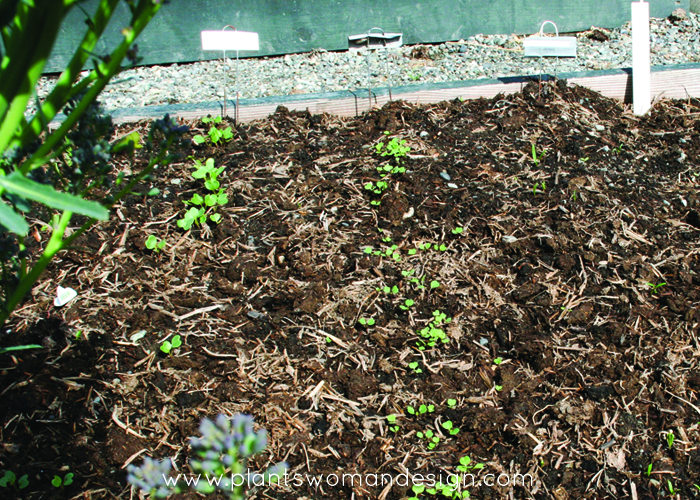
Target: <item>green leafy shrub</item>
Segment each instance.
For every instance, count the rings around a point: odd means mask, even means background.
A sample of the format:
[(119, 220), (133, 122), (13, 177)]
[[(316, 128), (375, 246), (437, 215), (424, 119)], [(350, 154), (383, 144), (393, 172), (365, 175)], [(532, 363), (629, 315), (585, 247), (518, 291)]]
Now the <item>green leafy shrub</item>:
[[(0, 250), (0, 326), (2, 326), (56, 254), (68, 247), (99, 220), (107, 220), (110, 208), (157, 167), (169, 164), (175, 158), (169, 152), (179, 141), (187, 130), (168, 117), (153, 123), (146, 142), (150, 157), (147, 165), (123, 184), (123, 176), (110, 184), (111, 156), (120, 153), (132, 153), (141, 140), (137, 133), (109, 142), (113, 131), (111, 118), (102, 114), (96, 100), (111, 78), (119, 72), (125, 59), (134, 64), (137, 59), (135, 40), (162, 6), (162, 0), (125, 0), (131, 13), (129, 24), (121, 29), (122, 39), (112, 52), (101, 57), (95, 56), (96, 47), (120, 0), (100, 0), (94, 14), (86, 20), (86, 34), (49, 95), (42, 102), (36, 101), (37, 111), (29, 119), (25, 115), (64, 18), (79, 2), (75, 0), (0, 0), (0, 29), (3, 44), (0, 50)], [(30, 264), (24, 240), (30, 230), (23, 214), (33, 209), (33, 202), (47, 208), (33, 216), (52, 232), (41, 255)], [(63, 237), (75, 213), (86, 217), (78, 229)], [(48, 131), (48, 124), (62, 110), (66, 116), (56, 130)], [(81, 78), (81, 72), (91, 56), (94, 69)]]

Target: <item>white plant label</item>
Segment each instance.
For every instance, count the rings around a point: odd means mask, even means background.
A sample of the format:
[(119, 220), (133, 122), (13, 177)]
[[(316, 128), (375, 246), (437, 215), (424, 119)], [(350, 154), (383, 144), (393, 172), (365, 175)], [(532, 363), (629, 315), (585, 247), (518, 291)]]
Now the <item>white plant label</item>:
[(64, 288), (58, 285), (57, 291), (57, 295), (54, 301), (54, 305), (57, 307), (61, 307), (67, 304), (77, 296), (77, 292), (71, 288)]
[(235, 31), (220, 31), (201, 31), (202, 50), (209, 51), (259, 51), (259, 40), (258, 33), (253, 32)]

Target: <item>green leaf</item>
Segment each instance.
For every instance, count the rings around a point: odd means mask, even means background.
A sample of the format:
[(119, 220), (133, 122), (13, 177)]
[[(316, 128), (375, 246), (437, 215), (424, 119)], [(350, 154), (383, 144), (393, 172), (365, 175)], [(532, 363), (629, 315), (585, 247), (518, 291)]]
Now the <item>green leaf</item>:
[(60, 477), (56, 475), (52, 480), (51, 483), (53, 486), (57, 488), (61, 486), (62, 485), (62, 481)]
[(26, 488), (28, 485), (29, 484), (28, 479), (28, 475), (24, 474), (26, 475), (21, 476), (18, 483), (18, 487), (20, 490)]
[[(0, 348), (0, 354), (3, 354), (7, 352), (22, 350), (31, 349), (40, 349), (44, 347), (36, 344), (28, 344), (30, 345), (14, 346), (10, 347)], [(14, 474), (8, 470), (9, 474), (13, 474), (13, 482), (14, 480)], [(7, 478), (7, 471), (6, 476)]]
[(218, 224), (221, 220), (222, 218), (221, 214), (212, 214), (210, 217), (210, 219), (214, 222)]
[(64, 486), (68, 486), (68, 485), (72, 484), (74, 475), (73, 473), (68, 473), (64, 478), (63, 482)]
[(16, 477), (14, 473), (10, 471), (6, 471), (4, 476), (0, 479), (0, 487), (7, 487), (8, 485), (12, 485), (15, 483)]
[(172, 344), (168, 341), (164, 341), (162, 345), (160, 346), (160, 350), (166, 354), (168, 354), (170, 353), (172, 348)]
[(114, 153), (128, 152), (130, 153), (134, 151), (134, 149), (140, 149), (143, 147), (140, 143), (141, 138), (138, 132), (135, 131), (118, 140), (112, 144), (111, 148), (111, 152)]
[(76, 196), (54, 190), (51, 186), (41, 184), (26, 178), (15, 170), (11, 175), (4, 177), (0, 177), (0, 185), (9, 192), (59, 210), (71, 211), (97, 219), (104, 220), (108, 219), (109, 215), (109, 211), (97, 202), (86, 200)]
[(195, 144), (200, 145), (206, 142), (206, 138), (204, 136), (200, 135), (195, 135), (192, 139), (192, 140)]
[(28, 233), (29, 226), (22, 216), (17, 213), (3, 201), (0, 201), (0, 220), (2, 220), (2, 224), (11, 232), (25, 237)]

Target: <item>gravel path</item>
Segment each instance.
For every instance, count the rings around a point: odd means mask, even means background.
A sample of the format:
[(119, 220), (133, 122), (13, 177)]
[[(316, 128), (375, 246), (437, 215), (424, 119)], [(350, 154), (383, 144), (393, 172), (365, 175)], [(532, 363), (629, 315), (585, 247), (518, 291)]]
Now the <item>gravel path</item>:
[[(593, 29), (578, 34), (578, 57), (574, 59), (544, 59), (542, 67), (538, 58), (523, 58), (522, 37), (511, 35), (477, 35), (466, 40), (435, 45), (406, 46), (389, 52), (389, 82), (392, 86), (524, 75), (631, 67), (631, 44), (630, 26), (626, 24), (613, 30)], [(243, 59), (239, 61), (238, 79), (241, 98), (321, 92), (366, 88), (368, 68), (366, 55), (356, 52), (334, 52), (316, 51), (311, 53), (271, 57)], [(222, 59), (164, 66), (141, 67), (124, 71), (104, 91), (100, 99), (107, 110), (161, 104), (209, 102), (223, 99), (224, 66)], [(651, 65), (672, 65), (700, 61), (700, 15), (679, 10), (667, 19), (651, 19)], [(375, 53), (370, 56), (371, 86), (387, 86), (386, 55)], [(228, 97), (235, 92), (236, 60), (228, 60)], [(50, 77), (41, 79), (38, 90), (39, 98), (47, 94), (53, 82)]]

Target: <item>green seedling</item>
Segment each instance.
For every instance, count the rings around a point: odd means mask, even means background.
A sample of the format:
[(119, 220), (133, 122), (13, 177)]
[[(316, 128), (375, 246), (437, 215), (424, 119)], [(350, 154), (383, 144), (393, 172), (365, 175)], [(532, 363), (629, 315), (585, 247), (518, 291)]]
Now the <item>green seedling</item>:
[(332, 343), (332, 339), (330, 337), (326, 336), (325, 338), (325, 342), (328, 344)]
[(430, 283), (430, 288), (431, 290), (440, 287), (440, 283), (436, 280), (432, 280)]
[(414, 305), (414, 301), (410, 299), (406, 299), (404, 303), (405, 304), (403, 304), (399, 306), (402, 310), (407, 311)]
[(455, 399), (448, 399), (447, 402), (448, 407), (451, 409), (455, 409), (457, 404), (457, 400)]
[(494, 386), (495, 390), (499, 392), (503, 390), (503, 386), (499, 385), (496, 385)]
[(538, 156), (536, 148), (535, 143), (531, 143), (531, 152), (533, 161), (538, 168), (540, 162), (546, 154), (547, 150), (545, 148)]
[(388, 415), (386, 418), (388, 423), (390, 424), (388, 429), (395, 433), (399, 430), (399, 426), (396, 423), (396, 419), (397, 419), (396, 415)]
[(578, 164), (579, 163), (583, 165), (586, 165), (590, 158), (588, 157), (583, 157), (578, 160)]
[(211, 124), (206, 137), (200, 134), (193, 136), (192, 141), (198, 145), (205, 143), (208, 138), (215, 146), (220, 140), (229, 141), (233, 138), (233, 132), (230, 126), (224, 129), (217, 128), (216, 125), (222, 122), (221, 116), (213, 117), (207, 117), (202, 119), (202, 123), (207, 124)]
[(4, 476), (0, 480), (0, 487), (7, 488), (11, 486), (18, 490), (26, 488), (29, 484), (28, 479), (28, 475), (23, 475), (17, 480), (16, 476), (13, 472), (9, 471), (5, 471)]
[(451, 421), (447, 421), (443, 423), (442, 422), (442, 427), (447, 431), (448, 431), (450, 435), (455, 435), (459, 432), (459, 428), (455, 427)]
[(439, 437), (435, 435), (432, 431), (428, 429), (424, 432), (417, 432), (416, 434), (419, 439), (425, 439), (428, 443), (428, 449), (432, 450), (438, 445), (440, 440)]
[(417, 251), (414, 247), (413, 249), (409, 249), (407, 253), (408, 253), (409, 256), (415, 255), (417, 252)]
[(375, 194), (380, 195), (388, 188), (388, 183), (385, 181), (377, 181), (376, 184), (370, 181), (364, 185), (365, 189), (370, 191)]
[(173, 349), (179, 348), (182, 344), (181, 339), (179, 335), (175, 335), (172, 339), (172, 341), (165, 341), (160, 345), (160, 350), (167, 355), (169, 355)]
[(650, 477), (653, 470), (653, 462), (651, 463), (649, 463), (647, 467), (646, 474), (649, 478)]
[(62, 479), (59, 475), (55, 475), (51, 482), (52, 485), (57, 488), (62, 488), (70, 485), (73, 481), (74, 474), (69, 472)]
[(615, 154), (620, 154), (622, 150), (624, 145), (622, 144), (619, 145), (619, 146), (612, 149), (612, 152)]
[(535, 183), (533, 187), (533, 195), (536, 195), (538, 187), (541, 187), (542, 192), (545, 192), (546, 188), (545, 180), (540, 183)]
[(418, 495), (419, 495), (425, 492), (426, 490), (425, 486), (421, 484), (414, 484), (411, 489), (414, 495), (415, 496), (408, 497), (408, 500), (419, 500)]
[(396, 166), (386, 165), (377, 167), (377, 169), (382, 176), (390, 174), (401, 174), (405, 172), (405, 167), (401, 166), (403, 159), (411, 149), (410, 146), (406, 145), (407, 141), (402, 139), (392, 138), (388, 143), (380, 142), (375, 146), (375, 151), (383, 157), (389, 156), (394, 158)]
[(414, 373), (419, 374), (423, 372), (424, 371), (420, 368), (419, 367), (419, 363), (417, 362), (410, 362), (408, 366)]
[(412, 270), (404, 270), (401, 272), (402, 276), (406, 277), (407, 278), (411, 277), (415, 272), (415, 269), (410, 269)]
[(667, 433), (666, 438), (667, 443), (669, 451), (671, 449), (672, 449), (674, 443), (675, 437), (675, 436), (672, 430)]
[(485, 467), (483, 463), (477, 463), (471, 466), (472, 459), (468, 456), (464, 456), (459, 459), (460, 464), (456, 467), (458, 471), (467, 473), (473, 470), (479, 470)]
[(498, 365), (502, 364), (503, 360), (501, 357), (498, 357), (494, 359), (493, 362), (495, 365)]
[(699, 491), (700, 491), (700, 485), (696, 484), (693, 484), (694, 487)]
[(459, 235), (463, 233), (463, 227), (456, 227), (451, 230), (452, 234), (457, 235)]
[(666, 285), (668, 283), (663, 282), (658, 284), (655, 284), (648, 282), (645, 284), (650, 287), (650, 293), (653, 294), (657, 293), (658, 290), (662, 287)]
[(148, 249), (153, 251), (157, 253), (161, 250), (163, 250), (166, 245), (166, 240), (160, 240), (153, 235), (149, 235), (145, 242), (145, 247)]
[(361, 318), (357, 321), (363, 326), (372, 326), (375, 324), (375, 320), (372, 318)]
[(449, 339), (443, 329), (439, 327), (450, 322), (452, 318), (447, 318), (445, 314), (438, 310), (433, 312), (433, 320), (423, 329), (419, 330), (418, 335), (425, 340), (419, 340), (416, 345), (419, 350), (423, 350), (427, 347), (435, 347), (439, 342), (448, 343)]
[(376, 290), (377, 291), (383, 292), (387, 294), (398, 294), (400, 290), (399, 289), (397, 285), (395, 285), (391, 287), (387, 286), (381, 287), (377, 287)]
[(190, 200), (183, 202), (187, 205), (193, 205), (184, 215), (183, 218), (177, 221), (177, 225), (186, 231), (190, 229), (193, 224), (202, 225), (208, 218), (213, 222), (218, 224), (221, 220), (221, 215), (217, 213), (212, 213), (217, 206), (225, 205), (228, 201), (227, 195), (221, 187), (218, 177), (225, 167), (216, 168), (213, 159), (209, 157), (203, 165), (200, 160), (195, 160), (195, 172), (192, 174), (193, 178), (205, 181), (205, 187), (212, 192), (203, 196), (199, 194), (195, 193)]
[(422, 415), (426, 413), (433, 413), (435, 409), (434, 405), (427, 405), (423, 404), (418, 407), (417, 411), (410, 405), (406, 407), (406, 412), (412, 415)]
[(676, 493), (676, 492), (672, 484), (671, 480), (667, 480), (667, 484), (669, 492), (671, 495), (675, 495)]

